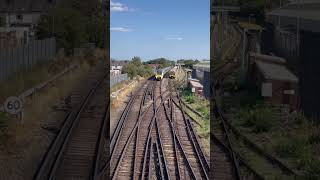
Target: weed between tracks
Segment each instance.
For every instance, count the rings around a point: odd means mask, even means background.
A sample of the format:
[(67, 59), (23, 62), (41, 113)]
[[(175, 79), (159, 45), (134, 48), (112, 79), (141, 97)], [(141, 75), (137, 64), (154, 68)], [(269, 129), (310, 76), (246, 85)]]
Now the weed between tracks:
[(208, 153), (209, 155), (210, 139), (210, 102), (207, 100), (201, 97), (192, 94), (192, 93), (190, 88), (186, 88), (181, 91), (181, 97), (184, 102), (185, 102), (196, 111), (200, 113), (203, 117), (203, 118), (200, 117), (193, 112), (187, 108), (185, 108), (186, 112), (202, 126), (196, 126), (197, 134), (200, 136), (205, 147), (204, 149), (207, 155)]
[[(256, 93), (250, 93), (255, 91), (253, 88), (240, 86), (239, 90), (234, 91), (229, 88), (230, 95), (223, 98), (223, 107), (226, 112), (230, 112), (227, 115), (232, 124), (243, 134), (267, 152), (279, 159), (290, 168), (305, 176), (320, 175), (320, 140), (319, 125), (305, 118), (302, 113), (289, 113), (281, 112), (278, 107), (271, 106), (270, 104), (264, 104), (256, 95)], [(258, 172), (265, 172), (272, 175), (267, 177), (267, 179), (288, 179), (288, 177), (284, 178), (284, 176), (278, 173), (277, 170), (272, 171), (272, 168), (266, 168), (265, 162), (251, 153), (247, 152), (237, 143), (238, 141), (234, 139), (233, 142), (240, 152)]]

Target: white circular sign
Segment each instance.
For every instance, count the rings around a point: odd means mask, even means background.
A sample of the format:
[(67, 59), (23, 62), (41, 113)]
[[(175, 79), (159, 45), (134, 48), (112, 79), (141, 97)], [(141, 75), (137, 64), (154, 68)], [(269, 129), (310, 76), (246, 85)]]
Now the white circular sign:
[(8, 113), (12, 114), (16, 114), (20, 112), (22, 110), (23, 104), (21, 99), (17, 97), (13, 96), (7, 98), (4, 104), (4, 110)]

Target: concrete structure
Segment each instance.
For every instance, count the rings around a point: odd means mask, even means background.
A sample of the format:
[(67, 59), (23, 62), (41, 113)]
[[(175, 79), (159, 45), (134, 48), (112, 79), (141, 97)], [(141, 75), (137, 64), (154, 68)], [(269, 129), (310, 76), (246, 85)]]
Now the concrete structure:
[(200, 80), (201, 84), (203, 84), (203, 93), (206, 98), (209, 98), (210, 96), (210, 61), (202, 61), (197, 64), (193, 65), (192, 79), (193, 78)]
[(269, 42), (265, 47), (272, 46), (275, 48), (267, 50), (272, 51), (278, 55), (286, 58), (288, 63), (288, 67), (299, 77), (300, 107), (304, 114), (313, 119), (318, 120), (320, 119), (320, 84), (318, 83), (320, 75), (320, 55), (318, 45), (320, 41), (320, 1), (316, 0), (305, 0), (288, 4), (267, 14), (267, 20), (271, 25), (267, 31), (268, 35), (264, 38), (264, 42)]

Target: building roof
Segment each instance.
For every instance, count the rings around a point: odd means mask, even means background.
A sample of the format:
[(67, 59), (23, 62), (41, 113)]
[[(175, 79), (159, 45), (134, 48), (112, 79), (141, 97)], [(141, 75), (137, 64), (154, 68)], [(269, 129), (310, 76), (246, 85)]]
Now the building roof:
[(298, 82), (298, 78), (283, 65), (278, 64), (268, 63), (260, 61), (256, 61), (256, 64), (259, 69), (262, 73), (264, 77), (264, 78), (272, 80), (284, 81), (297, 82)]
[(203, 88), (203, 85), (197, 81), (190, 81), (191, 86), (197, 88)]
[(110, 65), (113, 66), (122, 66), (126, 65), (129, 61), (126, 60), (122, 61), (111, 60), (111, 61)]
[(282, 64), (286, 63), (286, 60), (285, 59), (280, 57), (274, 56), (264, 54), (254, 53), (256, 52), (251, 52), (250, 51), (249, 56), (254, 58), (255, 60), (259, 60), (267, 62), (274, 63)]
[(56, 0), (8, 0), (0, 0), (0, 13), (15, 13), (13, 12), (20, 13), (27, 13), (42, 12), (46, 12), (55, 4)]

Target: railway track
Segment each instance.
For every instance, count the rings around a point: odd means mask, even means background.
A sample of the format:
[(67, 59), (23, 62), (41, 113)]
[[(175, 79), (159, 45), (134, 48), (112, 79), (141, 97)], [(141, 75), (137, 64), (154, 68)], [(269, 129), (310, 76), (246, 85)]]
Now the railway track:
[(105, 72), (104, 68), (97, 68), (95, 72), (90, 73), (88, 83), (89, 81), (88, 87), (90, 87), (86, 96), (78, 96), (76, 101), (79, 103), (79, 106), (69, 113), (57, 136), (51, 145), (41, 163), (37, 172), (34, 177), (34, 180), (53, 180), (57, 179), (61, 180), (66, 179), (81, 179), (85, 180), (92, 179), (99, 179), (103, 174), (102, 170), (103, 155), (101, 155), (104, 145), (106, 142), (105, 136), (106, 130), (108, 104), (106, 91), (108, 87), (107, 75)]
[[(166, 79), (161, 81), (156, 81), (148, 80), (144, 90), (139, 90), (137, 94), (141, 97), (136, 103), (136, 107), (140, 113), (136, 117), (127, 118), (124, 122), (126, 122), (119, 131), (128, 133), (119, 133), (118, 139), (114, 141), (114, 154), (111, 158), (111, 169), (112, 179), (209, 179), (209, 166), (203, 154), (190, 120), (186, 118), (184, 112), (174, 104), (173, 95), (168, 88), (168, 83)], [(178, 95), (175, 101), (179, 101)]]

